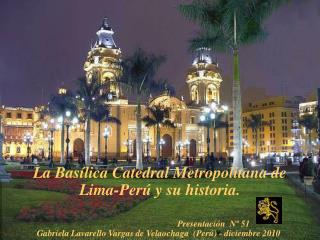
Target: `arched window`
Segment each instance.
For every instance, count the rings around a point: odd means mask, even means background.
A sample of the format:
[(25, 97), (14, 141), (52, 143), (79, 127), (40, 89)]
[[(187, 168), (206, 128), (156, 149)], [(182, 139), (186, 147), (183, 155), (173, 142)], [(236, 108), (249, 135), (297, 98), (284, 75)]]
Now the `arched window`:
[(193, 85), (191, 88), (191, 100), (196, 103), (200, 102), (199, 101), (198, 96), (198, 89), (196, 85)]
[(206, 102), (209, 103), (213, 101), (217, 101), (216, 102), (218, 101), (217, 96), (217, 92), (216, 87), (212, 84), (210, 84), (209, 86), (208, 84), (206, 98)]

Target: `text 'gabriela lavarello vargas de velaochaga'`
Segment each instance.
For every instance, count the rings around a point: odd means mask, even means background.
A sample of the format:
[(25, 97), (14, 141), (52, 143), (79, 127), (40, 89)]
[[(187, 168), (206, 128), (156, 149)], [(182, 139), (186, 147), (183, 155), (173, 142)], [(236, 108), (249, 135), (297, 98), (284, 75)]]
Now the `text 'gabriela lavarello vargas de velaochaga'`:
[(213, 181), (220, 178), (224, 179), (229, 178), (266, 178), (266, 170), (246, 170), (242, 169), (220, 170), (214, 170), (192, 169), (185, 167), (180, 168), (178, 167), (171, 169), (167, 167), (161, 170), (154, 170), (149, 167), (143, 170), (135, 169), (126, 170), (122, 167), (115, 167), (112, 171), (108, 170), (97, 170), (92, 167), (85, 167), (81, 169), (73, 170), (68, 170), (63, 167), (57, 167), (57, 171), (46, 170), (40, 173), (40, 168), (36, 166), (35, 171), (33, 178), (52, 178), (50, 177), (59, 178), (74, 178), (85, 179), (89, 178), (100, 179), (110, 178), (123, 179), (154, 179), (166, 179), (170, 178), (177, 179), (204, 178), (210, 179)]

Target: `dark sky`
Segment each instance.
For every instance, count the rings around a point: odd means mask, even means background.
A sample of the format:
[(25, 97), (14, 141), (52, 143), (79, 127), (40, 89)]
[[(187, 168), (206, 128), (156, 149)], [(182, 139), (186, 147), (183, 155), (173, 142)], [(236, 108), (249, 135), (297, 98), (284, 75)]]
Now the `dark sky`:
[[(63, 81), (65, 86), (73, 88), (77, 78), (83, 74), (83, 64), (90, 46), (90, 41), (95, 39), (95, 34), (104, 16), (108, 17), (110, 24), (115, 32), (115, 41), (122, 50), (124, 55), (129, 54), (138, 46), (154, 53), (167, 55), (167, 62), (160, 68), (159, 77), (168, 79), (177, 88), (177, 95), (187, 95), (185, 80), (186, 72), (191, 63), (191, 57), (188, 51), (188, 40), (197, 32), (197, 27), (183, 18), (177, 10), (177, 5), (184, 1), (169, 0), (11, 0), (0, 0), (0, 103), (10, 106), (34, 106), (45, 102), (50, 93), (54, 93)], [(241, 78), (245, 101), (270, 95), (309, 95), (311, 91), (320, 85), (320, 0), (292, 0), (292, 2), (278, 9), (267, 21), (265, 25), (269, 33), (268, 39), (264, 42), (253, 45), (242, 47), (240, 51)], [(229, 54), (217, 54), (224, 80), (221, 94), (224, 101), (230, 101), (232, 72), (231, 58)]]

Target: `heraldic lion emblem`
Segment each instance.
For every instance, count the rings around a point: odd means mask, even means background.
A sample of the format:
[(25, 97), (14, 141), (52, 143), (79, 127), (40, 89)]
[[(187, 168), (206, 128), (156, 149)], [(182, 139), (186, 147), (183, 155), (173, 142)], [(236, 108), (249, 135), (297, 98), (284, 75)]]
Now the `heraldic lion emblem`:
[(263, 220), (267, 220), (272, 217), (274, 223), (278, 223), (278, 218), (279, 210), (277, 207), (277, 202), (275, 201), (269, 201), (271, 200), (267, 197), (258, 202), (258, 209), (259, 209), (257, 213), (260, 215), (264, 215), (263, 218)]

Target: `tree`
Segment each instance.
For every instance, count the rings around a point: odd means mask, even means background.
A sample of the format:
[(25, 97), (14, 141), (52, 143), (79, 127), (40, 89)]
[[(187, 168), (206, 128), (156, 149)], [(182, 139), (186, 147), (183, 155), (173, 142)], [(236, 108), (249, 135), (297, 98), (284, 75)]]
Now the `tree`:
[(269, 125), (268, 122), (264, 121), (263, 122), (262, 115), (260, 114), (251, 114), (249, 119), (246, 120), (245, 123), (246, 128), (250, 128), (252, 131), (252, 136), (255, 131), (255, 143), (256, 153), (256, 157), (259, 157), (259, 150), (258, 146), (259, 134), (258, 134), (261, 127), (263, 127)]
[(154, 79), (156, 72), (160, 65), (164, 62), (165, 58), (162, 56), (158, 56), (144, 52), (142, 49), (138, 48), (133, 54), (133, 55), (126, 58), (122, 61), (122, 68), (123, 72), (120, 78), (120, 83), (122, 83), (129, 87), (132, 94), (135, 94), (136, 110), (136, 157), (137, 155), (136, 164), (136, 169), (143, 169), (142, 160), (142, 131), (141, 108), (141, 103), (143, 95), (149, 93), (152, 87), (155, 83)]
[(94, 108), (91, 114), (92, 119), (98, 123), (98, 152), (97, 161), (99, 162), (101, 159), (101, 122), (112, 123), (121, 124), (121, 122), (118, 118), (114, 117), (111, 116), (109, 107), (107, 105), (103, 104), (97, 104)]
[(159, 161), (160, 157), (160, 127), (164, 127), (175, 128), (175, 126), (173, 122), (169, 119), (168, 119), (170, 111), (170, 109), (168, 108), (164, 108), (158, 105), (156, 105), (149, 108), (149, 115), (146, 116), (142, 118), (142, 121), (146, 123), (146, 127), (150, 127), (155, 126), (156, 128), (156, 143), (157, 161)]
[(51, 95), (50, 98), (49, 102), (48, 107), (45, 111), (45, 114), (49, 114), (50, 116), (59, 118), (61, 126), (61, 148), (60, 163), (63, 164), (65, 163), (64, 156), (64, 148), (65, 138), (64, 140), (65, 132), (65, 123), (64, 125), (65, 115), (67, 111), (70, 111), (74, 116), (77, 112), (77, 109), (75, 99), (73, 94), (70, 90), (65, 92), (59, 93)]
[(76, 97), (78, 101), (78, 106), (85, 121), (85, 163), (90, 165), (90, 136), (91, 128), (90, 124), (92, 117), (92, 113), (96, 105), (103, 104), (107, 99), (107, 94), (105, 90), (106, 85), (100, 82), (99, 77), (97, 73), (95, 73), (90, 80), (85, 77), (78, 78), (77, 85), (78, 83), (77, 95)]
[(278, 6), (288, 0), (252, 0), (248, 1), (244, 0), (194, 0), (190, 3), (180, 5), (179, 9), (182, 14), (189, 19), (200, 24), (201, 30), (200, 35), (191, 41), (191, 48), (194, 49), (205, 47), (225, 51), (231, 48), (233, 55), (233, 101), (234, 149), (235, 155), (233, 163), (233, 168), (242, 168), (242, 143), (241, 104), (240, 78), (239, 65), (239, 46), (246, 44), (253, 43), (264, 38), (267, 35), (263, 28), (263, 22)]
[(312, 130), (317, 129), (318, 125), (317, 118), (315, 114), (306, 114), (308, 115), (303, 115), (299, 120), (299, 124), (306, 128), (306, 133), (308, 136), (308, 151), (311, 155), (312, 151)]

